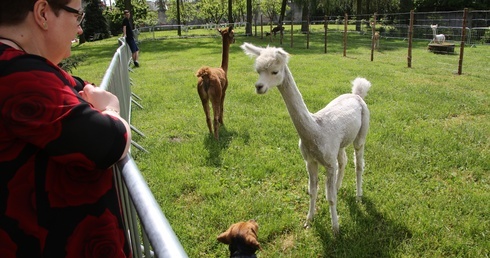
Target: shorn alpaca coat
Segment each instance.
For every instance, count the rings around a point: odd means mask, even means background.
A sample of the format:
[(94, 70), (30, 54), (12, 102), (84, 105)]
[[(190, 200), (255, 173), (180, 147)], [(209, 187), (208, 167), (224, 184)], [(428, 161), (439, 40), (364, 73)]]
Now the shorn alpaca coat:
[[(207, 124), (210, 134), (214, 134), (214, 138), (218, 140), (219, 138), (219, 130), (220, 124), (223, 124), (224, 101), (228, 84), (227, 74), (229, 57), (229, 50), (230, 44), (234, 43), (234, 38), (233, 25), (229, 26), (229, 27), (219, 31), (222, 37), (222, 43), (223, 47), (222, 54), (222, 60), (221, 67), (217, 68), (212, 68), (208, 66), (203, 66), (197, 71), (196, 76), (198, 77), (197, 90), (200, 97), (205, 114)], [(209, 106), (210, 101), (213, 109), (213, 125), (211, 122)]]
[(336, 235), (339, 231), (339, 226), (336, 206), (337, 202), (337, 192), (341, 185), (347, 160), (345, 149), (349, 144), (354, 144), (355, 156), (357, 198), (362, 198), (362, 175), (364, 168), (364, 146), (369, 126), (369, 120), (370, 114), (366, 104), (363, 99), (371, 86), (370, 82), (363, 78), (356, 78), (352, 83), (352, 93), (340, 95), (321, 110), (313, 114), (309, 112), (300, 92), (288, 67), (289, 54), (281, 48), (270, 47), (264, 48), (255, 46), (245, 42), (241, 47), (247, 55), (256, 57), (255, 69), (259, 74), (259, 78), (255, 84), (257, 94), (263, 94), (273, 87), (277, 87), (282, 96), (293, 123), (300, 138), (299, 147), (307, 168), (309, 179), (309, 186), (310, 204), (305, 226), (307, 228), (314, 215), (318, 188), (318, 178), (319, 166), (323, 166), (327, 170), (326, 191), (326, 196), (330, 206), (330, 211), (333, 231)]

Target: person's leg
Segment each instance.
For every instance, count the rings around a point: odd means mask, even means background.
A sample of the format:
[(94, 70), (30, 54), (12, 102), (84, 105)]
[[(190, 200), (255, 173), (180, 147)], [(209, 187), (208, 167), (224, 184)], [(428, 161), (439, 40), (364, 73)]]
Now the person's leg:
[(135, 51), (132, 55), (132, 56), (135, 66), (139, 67), (138, 56), (139, 58), (139, 50)]
[(134, 39), (128, 38), (126, 41), (130, 48), (132, 53), (132, 58), (133, 62), (136, 67), (139, 67), (138, 56), (139, 48), (138, 48)]

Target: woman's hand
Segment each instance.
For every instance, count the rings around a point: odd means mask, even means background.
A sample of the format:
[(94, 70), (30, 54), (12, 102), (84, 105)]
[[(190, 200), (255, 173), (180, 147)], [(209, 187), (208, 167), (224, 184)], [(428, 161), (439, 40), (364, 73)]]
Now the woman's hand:
[(98, 87), (94, 87), (92, 84), (87, 84), (82, 91), (79, 92), (79, 93), (83, 99), (92, 104), (94, 108), (101, 111), (110, 110), (119, 113), (120, 110), (119, 101), (117, 97), (111, 93), (102, 89)]
[(120, 159), (124, 158), (128, 152), (131, 144), (131, 130), (128, 122), (121, 118), (119, 115), (120, 110), (119, 101), (117, 97), (111, 93), (93, 85), (87, 84), (79, 93), (84, 100), (92, 104), (94, 108), (106, 114), (113, 116), (117, 116), (124, 125), (126, 129), (127, 139), (126, 146), (124, 151)]

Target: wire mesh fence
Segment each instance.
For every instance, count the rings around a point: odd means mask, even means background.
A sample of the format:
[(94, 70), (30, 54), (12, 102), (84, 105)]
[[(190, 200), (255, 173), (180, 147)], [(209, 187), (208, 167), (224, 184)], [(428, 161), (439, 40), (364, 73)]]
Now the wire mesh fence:
[[(372, 37), (372, 23), (376, 19), (376, 30), (382, 38), (407, 39), (410, 21), (410, 13), (387, 13), (379, 14), (347, 15), (347, 33), (356, 33)], [(461, 42), (464, 10), (459, 11), (441, 12), (415, 12), (413, 24), (413, 40), (432, 40), (434, 35), (431, 25), (438, 25), (437, 34), (444, 34), (447, 41), (452, 42)], [(138, 40), (195, 37), (220, 37), (215, 29), (230, 25), (228, 23), (218, 24), (209, 24), (171, 25), (165, 25), (147, 26), (138, 28), (140, 34)], [(287, 41), (289, 37), (301, 36), (307, 33), (316, 34), (324, 32), (326, 26), (329, 32), (344, 32), (344, 27), (346, 16), (322, 16), (320, 17), (311, 17), (308, 21), (297, 20), (287, 17), (283, 22), (284, 29), (281, 34)], [(465, 43), (470, 44), (490, 44), (490, 10), (474, 10), (468, 12), (467, 22), (465, 27), (466, 33)], [(272, 29), (278, 25), (273, 22), (267, 22), (260, 13), (258, 17), (254, 17), (254, 23), (250, 25), (254, 36), (267, 37), (275, 36)], [(239, 35), (246, 35), (246, 22), (236, 22), (234, 26), (235, 33)]]

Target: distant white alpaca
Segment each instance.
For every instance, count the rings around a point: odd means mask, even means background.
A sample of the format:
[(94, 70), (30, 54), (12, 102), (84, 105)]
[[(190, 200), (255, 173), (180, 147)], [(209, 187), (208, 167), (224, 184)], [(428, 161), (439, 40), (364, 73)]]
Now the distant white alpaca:
[(437, 24), (435, 25), (430, 25), (433, 32), (433, 38), (431, 42), (431, 43), (435, 42), (436, 43), (441, 44), (445, 42), (445, 35), (443, 34), (437, 34), (437, 30), (438, 26)]
[(326, 189), (326, 196), (330, 206), (331, 220), (334, 234), (339, 233), (339, 226), (336, 206), (337, 202), (337, 192), (341, 185), (347, 160), (345, 147), (354, 142), (356, 174), (356, 186), (358, 201), (362, 196), (362, 175), (364, 167), (364, 147), (369, 125), (370, 113), (366, 104), (363, 99), (371, 86), (370, 82), (363, 78), (356, 78), (353, 82), (352, 94), (343, 94), (332, 101), (324, 108), (314, 114), (309, 112), (299, 91), (288, 67), (289, 54), (282, 49), (273, 47), (261, 48), (245, 42), (241, 47), (247, 55), (256, 57), (255, 68), (259, 74), (259, 78), (255, 85), (257, 94), (263, 94), (276, 85), (283, 98), (290, 116), (300, 138), (299, 147), (306, 164), (309, 177), (309, 188), (310, 203), (306, 221), (304, 226), (308, 227), (314, 216), (318, 189), (318, 171), (319, 165), (325, 166), (327, 172)]

